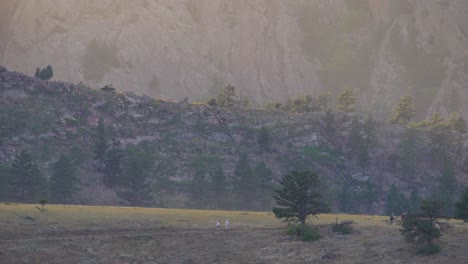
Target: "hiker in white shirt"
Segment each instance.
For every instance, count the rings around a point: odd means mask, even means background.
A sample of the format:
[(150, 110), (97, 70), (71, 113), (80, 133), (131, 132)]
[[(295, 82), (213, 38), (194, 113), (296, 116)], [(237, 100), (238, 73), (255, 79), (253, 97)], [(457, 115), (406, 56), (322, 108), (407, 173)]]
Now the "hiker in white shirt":
[(225, 224), (225, 229), (229, 229), (229, 223), (230, 225), (229, 219), (226, 219)]
[(216, 223), (216, 230), (219, 230), (221, 225), (219, 218)]

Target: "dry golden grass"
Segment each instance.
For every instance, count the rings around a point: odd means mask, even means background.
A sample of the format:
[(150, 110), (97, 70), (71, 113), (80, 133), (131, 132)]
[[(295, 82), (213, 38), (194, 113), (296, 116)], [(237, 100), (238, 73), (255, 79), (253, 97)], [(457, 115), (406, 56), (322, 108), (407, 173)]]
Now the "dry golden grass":
[[(287, 236), (284, 228), (285, 224), (277, 221), (272, 213), (262, 212), (218, 211), (123, 207), (78, 206), (47, 205), (47, 211), (43, 213), (36, 209), (35, 205), (23, 204), (0, 204), (0, 253), (1, 263), (425, 263), (468, 263), (468, 254), (465, 249), (468, 242), (468, 226), (460, 221), (451, 220), (453, 230), (441, 238), (442, 252), (430, 257), (415, 256), (399, 233), (398, 226), (385, 224), (387, 217), (382, 216), (322, 214), (312, 222), (319, 226), (322, 239), (307, 243), (298, 241)], [(355, 222), (353, 233), (348, 236), (336, 235), (331, 232), (330, 224), (335, 222), (337, 217), (341, 220), (351, 220)], [(216, 231), (214, 227), (217, 218), (224, 222), (227, 217), (231, 222), (231, 230)]]

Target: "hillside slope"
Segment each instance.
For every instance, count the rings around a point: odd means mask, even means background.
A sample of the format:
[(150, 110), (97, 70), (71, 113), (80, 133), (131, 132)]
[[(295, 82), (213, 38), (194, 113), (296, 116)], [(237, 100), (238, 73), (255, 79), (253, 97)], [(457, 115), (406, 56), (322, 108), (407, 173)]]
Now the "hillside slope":
[[(154, 185), (155, 198), (148, 205), (215, 207), (207, 197), (212, 175), (218, 169), (222, 169), (227, 179), (225, 185), (235, 193), (240, 175), (237, 170), (242, 154), (246, 154), (247, 162), (251, 168), (260, 169), (251, 175), (261, 174), (271, 168), (272, 179), (265, 178), (266, 184), (273, 184), (283, 175), (292, 169), (311, 169), (319, 174), (326, 185), (327, 197), (334, 208), (344, 208), (345, 195), (354, 194), (357, 203), (346, 210), (373, 212), (382, 212), (387, 191), (393, 182), (405, 193), (416, 190), (423, 195), (428, 195), (437, 187), (445, 173), (439, 156), (434, 156), (433, 139), (422, 128), (412, 161), (414, 166), (410, 176), (406, 170), (408, 164), (400, 150), (404, 128), (376, 121), (369, 125), (365, 116), (330, 111), (299, 114), (275, 110), (210, 107), (206, 105), (156, 100), (149, 97), (115, 91), (95, 90), (82, 85), (45, 81), (0, 68), (0, 162), (7, 167), (23, 149), (32, 153), (47, 177), (51, 175), (53, 164), (63, 154), (69, 155), (78, 165), (82, 191), (73, 198), (73, 203), (94, 204), (117, 204), (123, 200), (115, 195), (122, 188), (107, 188), (102, 185), (103, 172), (99, 167), (94, 152), (98, 136), (98, 126), (100, 118), (105, 126), (107, 142), (118, 144), (128, 159), (141, 152), (145, 160), (146, 176)], [(468, 184), (468, 137), (452, 130), (449, 135), (455, 145), (446, 158), (454, 161), (451, 174), (460, 185)], [(356, 128), (364, 138), (372, 134), (373, 141), (364, 144), (354, 140)], [(271, 201), (266, 193), (268, 197), (263, 208), (255, 201), (251, 209), (268, 208)], [(261, 132), (266, 130), (271, 140), (261, 144)], [(200, 197), (195, 191), (202, 187)], [(376, 132), (366, 132), (366, 127)], [(237, 207), (229, 203), (225, 207)]]

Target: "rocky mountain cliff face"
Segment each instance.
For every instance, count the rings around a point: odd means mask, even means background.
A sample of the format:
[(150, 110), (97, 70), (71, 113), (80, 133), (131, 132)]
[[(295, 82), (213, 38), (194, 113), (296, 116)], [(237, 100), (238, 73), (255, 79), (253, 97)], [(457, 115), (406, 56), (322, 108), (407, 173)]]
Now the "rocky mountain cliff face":
[[(234, 184), (232, 188), (236, 190), (236, 168), (241, 154), (246, 154), (252, 166), (262, 163), (273, 172), (273, 183), (290, 170), (310, 169), (316, 171), (325, 183), (330, 202), (334, 208), (343, 208), (340, 200), (351, 201), (350, 194), (355, 193), (354, 199), (369, 199), (357, 203), (354, 208), (355, 212), (382, 212), (386, 193), (391, 184), (396, 184), (405, 194), (417, 189), (422, 196), (431, 193), (438, 185), (444, 173), (440, 167), (441, 159), (433, 155), (433, 140), (423, 131), (413, 149), (414, 155), (409, 158), (414, 166), (409, 177), (404, 171), (409, 162), (403, 158), (406, 152), (401, 150), (404, 132), (403, 128), (377, 121), (371, 126), (364, 116), (334, 112), (319, 112), (304, 114), (289, 113), (281, 110), (226, 109), (198, 104), (167, 102), (126, 92), (95, 90), (82, 85), (45, 81), (7, 70), (0, 66), (0, 168), (10, 165), (21, 150), (30, 150), (46, 176), (50, 177), (53, 164), (63, 153), (69, 155), (77, 165), (82, 189), (73, 199), (73, 203), (92, 204), (118, 204), (123, 201), (117, 195), (119, 188), (108, 188), (102, 185), (103, 172), (99, 167), (94, 155), (99, 119), (103, 120), (108, 132), (108, 139), (118, 143), (124, 151), (144, 150), (151, 154), (150, 167), (146, 176), (154, 181), (155, 191), (159, 198), (149, 204), (182, 207), (190, 206), (196, 178), (210, 171), (212, 166), (222, 168), (227, 178), (226, 184)], [(449, 138), (458, 140), (450, 151), (454, 166), (452, 175), (460, 185), (468, 184), (468, 134), (462, 135), (452, 130)], [(259, 132), (264, 128), (268, 130), (270, 140), (261, 142)], [(358, 134), (366, 135), (361, 139), (355, 140)]]
[(54, 67), (56, 79), (76, 83), (81, 81), (92, 86), (101, 86), (111, 83), (124, 90), (160, 97), (180, 99), (203, 100), (213, 96), (227, 83), (231, 83), (258, 104), (273, 100), (281, 100), (299, 94), (314, 94), (326, 90), (333, 94), (347, 85), (359, 92), (362, 107), (388, 117), (388, 111), (402, 95), (411, 94), (416, 98), (419, 118), (433, 111), (451, 112), (456, 110), (468, 118), (468, 40), (465, 32), (468, 27), (468, 4), (463, 0), (376, 0), (291, 1), (269, 0), (246, 1), (226, 0), (128, 1), (124, 0), (80, 1), (55, 1), (11, 0), (0, 3), (0, 62), (11, 69), (32, 74), (36, 68), (50, 64)]

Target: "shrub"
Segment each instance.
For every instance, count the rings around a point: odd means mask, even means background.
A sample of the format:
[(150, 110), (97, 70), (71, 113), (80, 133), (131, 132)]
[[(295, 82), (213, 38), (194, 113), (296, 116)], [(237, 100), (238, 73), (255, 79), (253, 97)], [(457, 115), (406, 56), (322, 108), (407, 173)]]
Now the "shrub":
[(339, 233), (343, 235), (347, 235), (352, 233), (353, 229), (352, 224), (354, 224), (354, 222), (349, 220), (346, 220), (341, 223), (338, 223), (338, 221), (334, 224), (332, 224), (332, 231), (335, 233)]
[(288, 235), (292, 236), (296, 236), (300, 238), (303, 241), (314, 241), (320, 239), (321, 237), (318, 229), (312, 226), (306, 224), (302, 225), (298, 225), (293, 225), (289, 226), (287, 231)]
[(301, 231), (301, 236), (300, 236), (302, 241), (314, 241), (320, 239), (321, 237), (318, 229), (314, 227), (307, 225), (303, 225)]
[(417, 254), (422, 255), (431, 255), (437, 253), (441, 251), (441, 247), (440, 246), (436, 244), (433, 244), (419, 249), (417, 250)]

